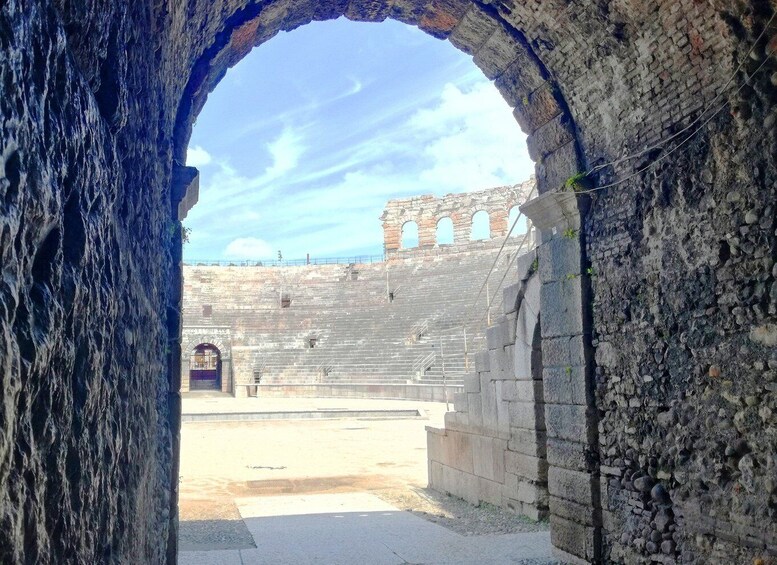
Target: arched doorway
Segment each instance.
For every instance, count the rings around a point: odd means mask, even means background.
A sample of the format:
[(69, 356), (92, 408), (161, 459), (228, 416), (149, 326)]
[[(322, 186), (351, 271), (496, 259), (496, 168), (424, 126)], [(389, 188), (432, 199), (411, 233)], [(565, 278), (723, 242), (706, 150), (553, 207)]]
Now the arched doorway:
[(189, 377), (191, 391), (200, 390), (221, 390), (221, 382), (222, 368), (221, 353), (216, 346), (208, 343), (204, 343), (196, 346), (191, 352)]

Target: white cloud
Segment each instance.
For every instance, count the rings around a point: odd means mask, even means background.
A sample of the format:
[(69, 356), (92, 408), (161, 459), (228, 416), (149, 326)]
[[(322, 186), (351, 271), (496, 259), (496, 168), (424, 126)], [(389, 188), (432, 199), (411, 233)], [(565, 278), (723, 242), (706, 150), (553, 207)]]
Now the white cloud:
[(264, 171), (253, 176), (223, 160), (216, 160), (203, 177), (199, 204), (191, 211), (190, 222), (197, 229), (218, 225), (221, 232), (208, 240), (198, 240), (190, 245), (187, 255), (236, 259), (272, 259), (281, 247), (286, 258), (301, 258), (308, 252), (314, 257), (359, 253), (368, 248), (379, 254), (382, 244), (382, 228), (378, 219), (387, 199), (427, 193), (463, 192), (520, 182), (533, 173), (533, 165), (525, 151), (525, 138), (508, 107), (491, 83), (482, 78), (477, 82), (468, 80), (446, 85), (441, 91), (425, 93), (413, 101), (397, 100), (396, 104), (380, 105), (380, 110), (351, 123), (342, 120), (338, 130), (328, 131), (318, 119), (303, 123), (304, 127), (285, 127), (258, 148), (266, 148)]
[(422, 170), (419, 177), (431, 190), (447, 192), (470, 191), (523, 181), (533, 173), (534, 167), (526, 152), (525, 143), (526, 138), (511, 115), (511, 111), (494, 87), (485, 80), (466, 92), (451, 84), (446, 85), (436, 106), (416, 112), (407, 125), (427, 141), (422, 151), (431, 161), (431, 165)]
[(241, 259), (268, 259), (273, 257), (274, 251), (268, 242), (262, 239), (251, 237), (245, 238), (237, 238), (230, 242), (223, 251), (223, 256), (228, 258)]
[(273, 163), (265, 172), (265, 176), (269, 179), (274, 179), (293, 169), (297, 164), (305, 149), (301, 142), (303, 138), (288, 127), (281, 132), (280, 136), (266, 145), (267, 149), (272, 157)]
[(186, 162), (188, 166), (197, 167), (201, 167), (209, 164), (212, 160), (211, 155), (203, 148), (199, 146), (192, 146), (187, 149), (187, 155)]

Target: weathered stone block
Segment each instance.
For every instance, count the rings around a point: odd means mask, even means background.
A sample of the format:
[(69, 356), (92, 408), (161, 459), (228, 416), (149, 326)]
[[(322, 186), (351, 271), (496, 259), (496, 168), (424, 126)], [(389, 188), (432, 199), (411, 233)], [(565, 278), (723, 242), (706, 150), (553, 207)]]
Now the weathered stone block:
[[(528, 104), (530, 94), (545, 84), (545, 77), (534, 59), (524, 49), (518, 49), (516, 53), (516, 58), (496, 80), (495, 85), (510, 106), (514, 107), (524, 103), (524, 98)], [(528, 135), (532, 131), (524, 129)]]
[(505, 286), (503, 290), (503, 311), (505, 315), (516, 312), (519, 294), (522, 288), (522, 283), (516, 283)]
[(555, 338), (547, 338), (543, 337), (542, 344), (542, 363), (545, 368), (552, 367), (567, 367), (582, 366), (586, 364), (584, 338), (581, 334), (574, 336), (566, 336)]
[(581, 167), (575, 143), (571, 142), (562, 146), (545, 156), (541, 162), (536, 166), (538, 192), (542, 193), (546, 192), (562, 190), (567, 180), (580, 172)]
[(539, 521), (548, 519), (549, 514), (548, 509), (534, 504), (524, 503), (513, 499), (503, 498), (503, 505), (517, 514), (524, 516), (532, 520)]
[(442, 454), (443, 458), (439, 460), (449, 466), (468, 473), (473, 473), (473, 446), (472, 437), (478, 437), (465, 432), (447, 430), (445, 439), (442, 446), (443, 450)]
[(504, 368), (505, 360), (504, 362), (505, 354), (504, 348), (501, 347), (497, 349), (489, 349), (488, 351), (490, 359), (490, 378), (493, 380), (504, 380), (505, 378)]
[(582, 272), (581, 263), (582, 252), (579, 237), (568, 238), (562, 234), (558, 234), (549, 240), (544, 242), (538, 249), (540, 278), (543, 283), (568, 280)]
[(505, 451), (505, 471), (534, 482), (546, 482), (548, 466), (546, 460), (542, 458), (525, 455), (510, 451)]
[(588, 405), (588, 396), (585, 377), (585, 367), (579, 366), (573, 367), (558, 367), (544, 368), (543, 373), (544, 399), (547, 403)]
[(585, 506), (594, 506), (594, 501), (598, 499), (598, 483), (589, 473), (560, 468), (551, 465), (548, 470), (548, 490), (550, 495), (572, 501)]
[(483, 428), (490, 431), (495, 434), (498, 428), (498, 416), (496, 398), (496, 391), (494, 381), (490, 380), (487, 376), (481, 376), (481, 391), (480, 395), (481, 399), (482, 409)]
[(444, 419), (445, 427), (450, 430), (463, 431), (465, 432), (469, 430), (469, 424), (468, 413), (450, 412), (444, 413)]
[(545, 403), (545, 424), (549, 438), (555, 438), (587, 444), (593, 444), (596, 430), (593, 417), (593, 409), (578, 405), (559, 405)]
[(504, 382), (495, 382), (497, 396), (496, 400), (497, 406), (497, 436), (502, 439), (508, 439), (510, 435), (511, 420), (509, 410), (509, 403), (501, 398), (502, 395), (501, 388)]
[(509, 407), (510, 411), (511, 427), (516, 428), (533, 429), (545, 429), (543, 422), (543, 405), (529, 402), (510, 402)]
[(543, 381), (528, 380), (530, 381), (516, 381), (515, 386), (516, 391), (515, 398), (509, 400), (515, 400), (520, 402), (535, 403), (543, 403)]
[(533, 374), (532, 370), (533, 364), (533, 354), (532, 347), (528, 345), (521, 340), (518, 340), (514, 346), (513, 355), (513, 375), (516, 380), (529, 380), (533, 379)]
[(541, 161), (551, 153), (574, 140), (574, 136), (569, 117), (565, 114), (559, 114), (533, 132), (527, 139), (527, 147), (531, 158), (536, 162)]
[(544, 283), (541, 288), (542, 318), (541, 330), (543, 338), (552, 337), (577, 335), (583, 333), (582, 287), (580, 276), (556, 282)]
[(446, 438), (445, 433), (433, 432), (427, 428), (427, 458), (431, 461), (444, 462), (444, 446)]
[(481, 69), (486, 77), (493, 80), (502, 74), (516, 58), (516, 52), (524, 48), (513, 34), (504, 27), (500, 25), (496, 28), (492, 34), (478, 50), (473, 59), (475, 64)]
[(470, 5), (466, 0), (432, 0), (426, 7), (425, 11), (419, 22), (418, 27), (427, 33), (438, 38), (443, 38), (447, 37), (461, 20), (466, 12)]
[(504, 482), (504, 452), (506, 448), (506, 443), (505, 441), (485, 436), (471, 436), (471, 441), (473, 457), (473, 473), (479, 477), (502, 483)]
[(512, 428), (508, 446), (509, 450), (535, 457), (546, 457), (546, 432), (539, 430), (517, 428)]
[(428, 473), (429, 487), (439, 491), (448, 491), (445, 488), (443, 473), (443, 466), (439, 461), (429, 460)]
[(480, 376), (477, 374), (468, 374), (464, 376), (464, 391), (468, 393), (475, 393), (480, 391)]
[(443, 466), (442, 472), (443, 478), (442, 477), (443, 490), (459, 497), (465, 500), (471, 504), (477, 504), (479, 501), (479, 490), (477, 477), (471, 474), (447, 466)]
[(382, 22), (388, 17), (391, 5), (391, 0), (350, 0), (344, 14), (346, 18), (353, 21), (374, 22)]
[(512, 473), (506, 473), (505, 478), (505, 488), (503, 492), (505, 497), (524, 503), (537, 505), (539, 507), (547, 507), (548, 501), (548, 493), (546, 488), (539, 484), (530, 482)]
[(598, 550), (594, 528), (585, 526), (565, 519), (555, 515), (551, 514), (550, 518), (551, 532), (551, 541), (553, 545), (573, 555), (592, 562), (598, 554)]
[(481, 394), (479, 393), (468, 393), (468, 420), (473, 433), (477, 433), (483, 428), (482, 403)]
[(507, 333), (506, 340), (506, 347), (510, 346), (514, 344), (516, 340), (517, 320), (517, 313), (515, 311), (505, 314), (506, 322)]
[(457, 412), (468, 412), (468, 398), (466, 392), (458, 392), (454, 394), (454, 410)]
[(476, 364), (476, 371), (479, 373), (487, 372), (490, 371), (490, 359), (488, 351), (482, 351), (477, 353), (475, 358)]
[(502, 506), (502, 499), (503, 483), (492, 481), (482, 477), (478, 477), (478, 500), (497, 506)]
[(526, 134), (531, 134), (540, 127), (562, 113), (561, 107), (554, 93), (552, 83), (546, 82), (545, 84), (524, 97), (514, 108), (514, 115), (520, 126)]
[(490, 350), (499, 349), (503, 349), (505, 345), (509, 345), (508, 337), (508, 333), (506, 321), (504, 317), (500, 317), (497, 323), (488, 328), (486, 332), (486, 336), (487, 348)]
[(586, 471), (589, 466), (586, 450), (586, 445), (578, 442), (573, 442), (561, 440), (553, 438), (547, 438), (547, 458), (550, 465), (570, 469), (582, 471)]
[(497, 21), (478, 6), (473, 4), (470, 9), (451, 33), (448, 39), (454, 46), (468, 54), (473, 54), (481, 48), (496, 29), (498, 25)]
[(508, 380), (502, 382), (500, 389), (500, 399), (507, 401), (515, 401), (519, 400), (517, 393), (516, 381)]

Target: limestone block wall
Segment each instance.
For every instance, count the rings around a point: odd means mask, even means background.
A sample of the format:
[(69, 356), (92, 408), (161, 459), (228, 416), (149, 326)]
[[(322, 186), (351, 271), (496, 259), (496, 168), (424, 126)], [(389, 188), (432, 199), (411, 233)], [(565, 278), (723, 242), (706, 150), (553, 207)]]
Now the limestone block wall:
[(543, 373), (539, 318), (540, 290), (539, 277), (533, 269), (535, 256), (529, 255), (519, 260), (520, 282), (504, 290), (504, 316), (487, 331), (487, 350), (478, 355), (475, 372), (465, 378), (463, 391), (455, 395), (454, 411), (446, 413), (444, 429), (427, 427), (429, 474), (429, 487), (458, 496), (474, 504), (485, 502), (510, 509), (536, 520), (548, 518), (548, 476), (543, 387)]
[(509, 230), (508, 217), (511, 209), (525, 202), (531, 192), (535, 187), (536, 181), (532, 178), (519, 184), (460, 194), (451, 194), (441, 197), (425, 195), (408, 198), (390, 200), (380, 218), (383, 223), (384, 235), (384, 250), (388, 254), (401, 250), (402, 228), (408, 222), (415, 222), (418, 227), (418, 248), (428, 248), (437, 245), (436, 232), (439, 220), (450, 217), (453, 226), (454, 245), (469, 243), (472, 230), (472, 219), (477, 212), (484, 211), (488, 213), (491, 239), (503, 238)]

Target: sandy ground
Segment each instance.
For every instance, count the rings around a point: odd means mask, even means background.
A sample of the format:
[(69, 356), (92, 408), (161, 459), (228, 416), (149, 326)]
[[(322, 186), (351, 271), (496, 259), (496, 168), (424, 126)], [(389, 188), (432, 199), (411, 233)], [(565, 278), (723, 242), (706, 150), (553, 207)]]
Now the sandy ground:
[(201, 423), (186, 422), (182, 429), (180, 481), (181, 549), (252, 547), (253, 542), (242, 524), (234, 500), (241, 497), (352, 492), (369, 492), (401, 509), (410, 511), (465, 535), (547, 530), (547, 524), (537, 524), (487, 505), (475, 508), (458, 499), (427, 490), (426, 425), (441, 426), (445, 404), (415, 403), (428, 414), (428, 419), (364, 420), (355, 419)]

